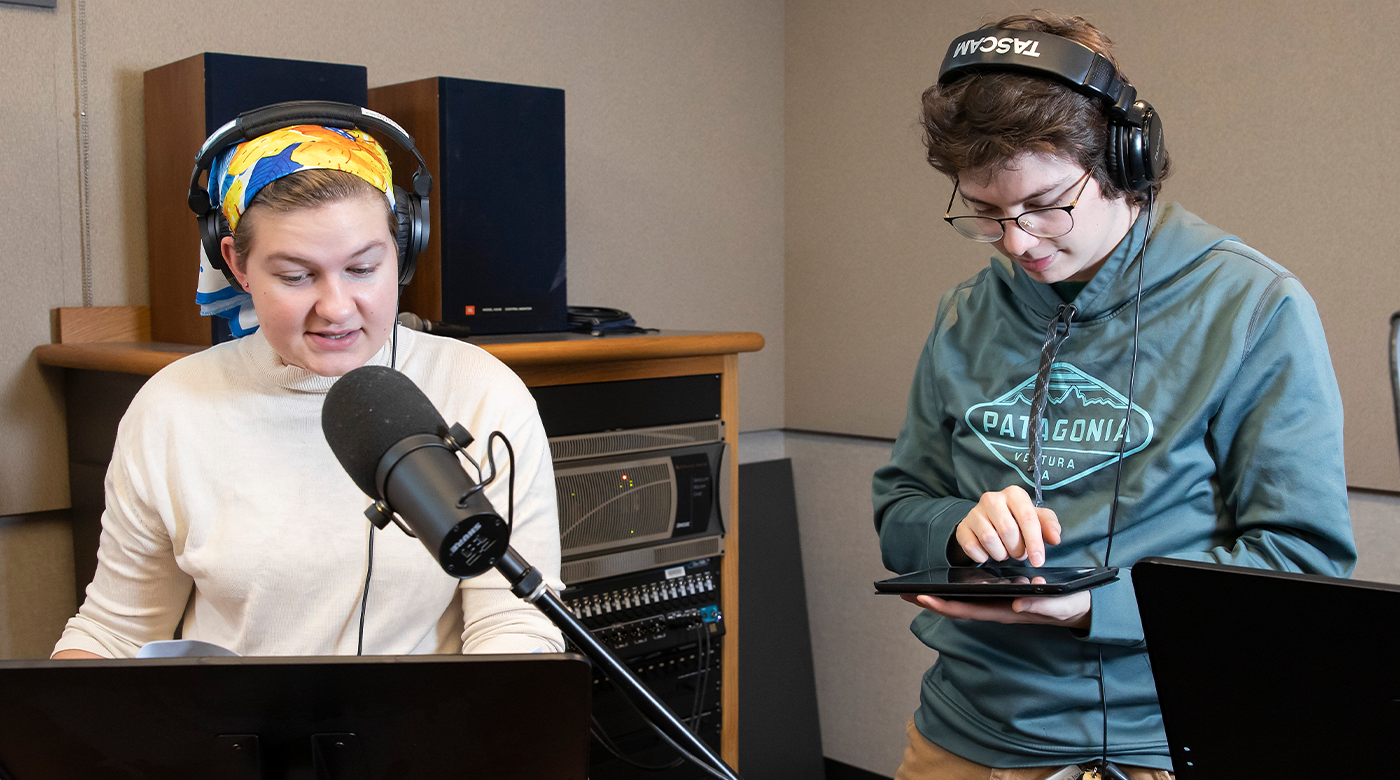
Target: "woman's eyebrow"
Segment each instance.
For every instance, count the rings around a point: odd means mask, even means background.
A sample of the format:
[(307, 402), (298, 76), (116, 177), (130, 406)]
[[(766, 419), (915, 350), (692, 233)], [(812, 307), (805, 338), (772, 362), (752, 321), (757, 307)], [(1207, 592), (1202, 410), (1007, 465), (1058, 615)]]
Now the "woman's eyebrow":
[[(301, 257), (295, 254), (284, 252), (273, 252), (266, 257), (270, 261), (279, 260), (301, 265), (314, 265), (314, 262)], [(356, 258), (376, 248), (388, 248), (387, 242), (375, 238), (351, 254), (350, 258)]]

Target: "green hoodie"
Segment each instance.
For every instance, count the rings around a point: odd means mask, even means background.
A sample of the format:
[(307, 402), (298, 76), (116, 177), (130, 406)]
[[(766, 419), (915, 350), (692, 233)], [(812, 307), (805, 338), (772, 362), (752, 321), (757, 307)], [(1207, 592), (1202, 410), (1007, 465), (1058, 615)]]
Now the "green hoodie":
[[(1042, 478), (1045, 501), (1062, 523), (1062, 542), (1046, 549), (1049, 566), (1103, 565), (1120, 435), (1127, 437), (1111, 565), (1125, 567), (1149, 555), (1339, 576), (1348, 576), (1355, 562), (1343, 463), (1341, 402), (1316, 306), (1294, 275), (1181, 207), (1168, 203), (1157, 218), (1145, 255), (1137, 371), (1129, 425), (1124, 426), (1134, 335), (1134, 307), (1144, 215), (1072, 303), (1079, 309), (1052, 369), (1043, 431)], [(916, 725), (927, 739), (972, 761), (1004, 768), (1085, 761), (1099, 755), (1103, 728), (1097, 679), (1099, 649), (1103, 653), (1110, 759), (1126, 764), (1170, 769), (1171, 765), (1129, 570), (1123, 568), (1119, 581), (1092, 592), (1091, 627), (1087, 633), (1065, 628), (948, 620), (926, 610), (913, 620), (912, 631), (939, 656), (924, 677)], [(875, 522), (886, 567), (899, 574), (947, 564), (951, 535), (982, 493), (1020, 484), (1032, 493), (1028, 464), (1028, 418), (1041, 347), (1061, 297), (999, 256), (988, 267), (944, 296), (916, 370), (907, 415), (889, 463), (873, 475)]]

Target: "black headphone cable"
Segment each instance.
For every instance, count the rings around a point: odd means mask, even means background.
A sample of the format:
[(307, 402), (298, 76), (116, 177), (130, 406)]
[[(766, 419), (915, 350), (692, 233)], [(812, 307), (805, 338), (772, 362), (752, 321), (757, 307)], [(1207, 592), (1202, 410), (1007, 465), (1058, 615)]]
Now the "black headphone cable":
[[(1114, 495), (1111, 505), (1107, 540), (1103, 566), (1108, 567), (1110, 563), (1112, 544), (1115, 530), (1124, 455), (1131, 417), (1138, 353), (1140, 308), (1143, 286), (1143, 269), (1145, 262), (1145, 252), (1151, 230), (1155, 207), (1154, 192), (1149, 187), (1148, 192), (1147, 219), (1144, 228), (1144, 238), (1139, 254), (1137, 287), (1134, 305), (1134, 323), (1133, 344), (1124, 428), (1124, 436), (1120, 441), (1116, 470)], [(1127, 776), (1108, 758), (1108, 715), (1104, 677), (1103, 652), (1101, 643), (1097, 646), (1098, 684), (1100, 696), (1102, 720), (1101, 757), (1082, 768), (1101, 777), (1107, 777), (1111, 780), (1128, 780)]]
[[(371, 523), (367, 547), (367, 565), (361, 598), (356, 656), (363, 656), (363, 646), (368, 594), (369, 592), (373, 563), (375, 528)], [(402, 287), (399, 287), (400, 295), (396, 297), (395, 316), (391, 330), (391, 368), (396, 368), (396, 361), (398, 325), (397, 318), (400, 302)]]

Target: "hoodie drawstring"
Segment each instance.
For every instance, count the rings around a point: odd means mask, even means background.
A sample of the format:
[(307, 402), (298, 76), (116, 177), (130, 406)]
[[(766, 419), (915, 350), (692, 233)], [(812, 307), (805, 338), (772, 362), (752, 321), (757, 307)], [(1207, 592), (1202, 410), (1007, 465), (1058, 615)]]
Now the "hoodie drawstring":
[(1029, 467), (1034, 488), (1034, 506), (1043, 507), (1041, 456), (1042, 448), (1041, 425), (1048, 399), (1048, 382), (1053, 364), (1060, 348), (1069, 336), (1071, 322), (1078, 312), (1073, 304), (1060, 304), (1055, 315), (1050, 321), (1040, 355), (1040, 361), (1034, 389), (1029, 424), (1031, 430)]

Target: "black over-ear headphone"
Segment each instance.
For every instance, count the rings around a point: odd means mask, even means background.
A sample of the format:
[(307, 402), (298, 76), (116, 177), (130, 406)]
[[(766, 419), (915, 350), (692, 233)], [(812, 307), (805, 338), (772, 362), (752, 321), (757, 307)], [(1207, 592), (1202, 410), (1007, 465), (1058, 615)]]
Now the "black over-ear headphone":
[(429, 236), (429, 195), (432, 185), (432, 177), (412, 138), (396, 123), (382, 114), (351, 104), (327, 101), (293, 101), (271, 105), (245, 112), (216, 131), (204, 143), (199, 151), (191, 178), (187, 203), (197, 216), (202, 246), (210, 263), (230, 278), (230, 284), (237, 285), (223, 259), (220, 246), (222, 237), (232, 235), (217, 204), (212, 203), (208, 191), (199, 181), (201, 172), (209, 169), (217, 155), (230, 145), (253, 139), (278, 129), (300, 125), (310, 125), (380, 132), (416, 158), (419, 166), (412, 179), (413, 193), (393, 185), (397, 229), (396, 234), (399, 262), (399, 286), (405, 285), (412, 279), (418, 257), (426, 246)]
[(1109, 176), (1122, 189), (1135, 192), (1147, 191), (1160, 180), (1165, 161), (1164, 140), (1160, 119), (1151, 105), (1136, 99), (1136, 89), (1123, 79), (1109, 60), (1091, 49), (1066, 38), (1043, 32), (995, 28), (986, 28), (959, 36), (950, 45), (939, 72), (938, 84), (947, 84), (969, 74), (992, 72), (1014, 72), (1031, 76), (1050, 77), (1085, 95), (1101, 100), (1110, 123), (1105, 156)]

